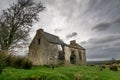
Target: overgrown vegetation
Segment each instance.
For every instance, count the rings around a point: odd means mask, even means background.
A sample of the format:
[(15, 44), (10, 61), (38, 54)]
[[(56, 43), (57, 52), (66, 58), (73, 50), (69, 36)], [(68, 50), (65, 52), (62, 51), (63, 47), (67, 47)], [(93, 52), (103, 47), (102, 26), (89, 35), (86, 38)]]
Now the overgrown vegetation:
[(20, 69), (31, 69), (32, 65), (32, 61), (31, 63), (27, 58), (18, 56), (8, 55), (9, 54), (6, 55), (2, 53), (0, 53), (0, 74), (4, 68), (7, 67), (12, 67)]
[(116, 73), (116, 71), (112, 71), (108, 69), (110, 68), (106, 68), (101, 71), (100, 72), (99, 67), (91, 66), (67, 66), (55, 67), (55, 68), (53, 71), (50, 67), (40, 66), (38, 67), (33, 67), (29, 70), (19, 69), (12, 68), (10, 67), (3, 69), (2, 75), (1, 73), (0, 76), (0, 80), (120, 80), (120, 72), (119, 69)]
[(32, 66), (32, 62), (30, 62), (27, 58), (19, 56), (15, 56), (9, 55), (10, 56), (6, 57), (6, 66), (17, 68), (28, 69), (30, 69)]
[(118, 67), (114, 65), (113, 65), (108, 68), (113, 71), (118, 71)]
[(3, 54), (0, 54), (0, 74), (5, 67), (6, 65), (5, 58), (6, 60), (6, 56)]

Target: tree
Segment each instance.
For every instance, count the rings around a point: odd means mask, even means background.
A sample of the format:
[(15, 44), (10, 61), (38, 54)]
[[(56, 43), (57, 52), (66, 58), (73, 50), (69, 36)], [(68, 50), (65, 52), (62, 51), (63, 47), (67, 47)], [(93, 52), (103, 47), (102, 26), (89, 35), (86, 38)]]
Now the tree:
[(116, 59), (114, 58), (112, 58), (111, 62), (113, 65), (116, 61)]
[(24, 41), (28, 39), (28, 36), (31, 28), (34, 21), (38, 21), (38, 13), (44, 10), (45, 7), (43, 6), (41, 2), (36, 3), (32, 0), (18, 0), (17, 3), (12, 3), (14, 4), (10, 5), (10, 7), (4, 10), (3, 9), (3, 13), (0, 17), (0, 45), (1, 51), (6, 51), (6, 52), (16, 44), (21, 41)]

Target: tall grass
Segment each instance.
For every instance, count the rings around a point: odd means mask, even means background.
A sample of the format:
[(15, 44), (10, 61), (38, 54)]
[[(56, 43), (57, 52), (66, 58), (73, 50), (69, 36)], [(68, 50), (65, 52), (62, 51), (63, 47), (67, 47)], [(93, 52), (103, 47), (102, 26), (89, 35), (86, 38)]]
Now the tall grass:
[(109, 67), (107, 70), (107, 68), (101, 71), (100, 70), (99, 68), (92, 66), (93, 67), (83, 66), (67, 66), (59, 67), (55, 67), (55, 69), (53, 70), (49, 67), (40, 66), (38, 67), (32, 67), (32, 68), (28, 70), (20, 69), (10, 68), (10, 67), (3, 70), (3, 72), (0, 76), (0, 80), (120, 80), (120, 71), (113, 71), (109, 70)]
[(31, 62), (25, 57), (18, 56), (8, 55), (10, 56), (6, 57), (6, 62), (7, 66), (17, 68), (30, 69), (32, 66), (32, 62)]

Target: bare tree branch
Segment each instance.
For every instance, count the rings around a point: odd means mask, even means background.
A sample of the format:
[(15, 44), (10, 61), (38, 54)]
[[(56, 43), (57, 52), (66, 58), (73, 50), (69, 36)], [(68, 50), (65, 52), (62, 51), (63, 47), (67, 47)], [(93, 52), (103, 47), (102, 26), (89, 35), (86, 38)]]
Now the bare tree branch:
[(18, 0), (18, 2), (16, 3), (12, 3), (14, 4), (10, 5), (10, 8), (8, 8), (4, 10), (3, 9), (3, 13), (0, 17), (0, 46), (1, 50), (9, 50), (10, 47), (20, 41), (26, 40), (28, 37), (30, 29), (32, 26), (34, 20), (38, 21), (38, 13), (44, 10), (45, 7), (43, 6), (41, 2), (37, 3), (36, 3), (32, 0)]

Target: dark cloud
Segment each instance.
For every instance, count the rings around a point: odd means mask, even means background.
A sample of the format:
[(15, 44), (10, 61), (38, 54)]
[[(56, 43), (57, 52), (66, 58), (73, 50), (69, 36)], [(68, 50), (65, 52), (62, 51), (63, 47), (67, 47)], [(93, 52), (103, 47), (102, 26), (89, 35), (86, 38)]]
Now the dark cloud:
[[(87, 59), (90, 60), (96, 59), (97, 60), (111, 60), (112, 58), (119, 59), (120, 59), (120, 56), (118, 52), (113, 52), (107, 53), (103, 51), (100, 51), (99, 54), (94, 54), (97, 53), (98, 53), (98, 51), (94, 51), (94, 49), (88, 56), (87, 54)], [(89, 50), (89, 52), (90, 52), (90, 51)]]
[(101, 31), (106, 31), (108, 28), (109, 30), (109, 28), (111, 24), (109, 23), (102, 23), (100, 24), (99, 24), (93, 27), (92, 30)]
[[(93, 28), (90, 29), (93, 30), (100, 32), (98, 31), (105, 31), (110, 30), (110, 32), (115, 32), (115, 31), (120, 32), (120, 31), (116, 31), (120, 29), (120, 18), (118, 18), (113, 21), (109, 23), (106, 22), (95, 25)], [(112, 31), (111, 30), (112, 28)]]
[[(95, 47), (91, 49), (88, 49), (87, 52), (88, 53), (90, 54), (87, 54), (87, 58), (90, 59), (95, 59), (95, 58), (99, 60), (100, 59), (104, 59), (102, 58), (106, 59), (110, 59), (115, 58), (116, 59), (120, 59), (120, 54), (119, 56), (120, 52), (119, 54), (120, 50), (120, 44), (119, 46), (115, 46), (113, 43), (112, 46), (108, 45), (107, 47), (103, 46), (98, 47), (100, 48), (95, 48)], [(119, 41), (118, 45), (120, 43)]]
[(117, 18), (117, 19), (112, 22), (114, 23), (119, 23), (120, 25), (120, 18)]
[(57, 28), (53, 31), (55, 31), (55, 33), (61, 32), (63, 30), (61, 29)]
[(88, 42), (92, 43), (93, 44), (100, 44), (109, 43), (113, 41), (120, 40), (120, 34), (114, 34), (110, 35), (106, 35), (101, 37), (101, 36), (94, 38), (88, 40)]
[(78, 35), (76, 32), (72, 32), (74, 33), (71, 33), (67, 35), (66, 36), (67, 39), (74, 37)]
[(113, 19), (117, 18), (120, 12), (119, 8), (120, 10), (120, 0), (115, 0), (117, 1), (111, 0), (89, 0), (88, 4), (88, 8), (86, 9), (86, 13), (89, 14), (95, 15), (96, 16), (102, 18), (102, 20), (106, 18)]
[(105, 59), (109, 59), (114, 58), (119, 59), (120, 55), (119, 56), (120, 52), (120, 44), (119, 46), (120, 42), (120, 34), (109, 34), (111, 35), (106, 36), (108, 35), (103, 36), (95, 37), (97, 38), (92, 38), (87, 41), (83, 44), (80, 45), (83, 45), (87, 50), (87, 54), (88, 52), (87, 57), (89, 59), (93, 59), (97, 58), (100, 59), (104, 58)]

